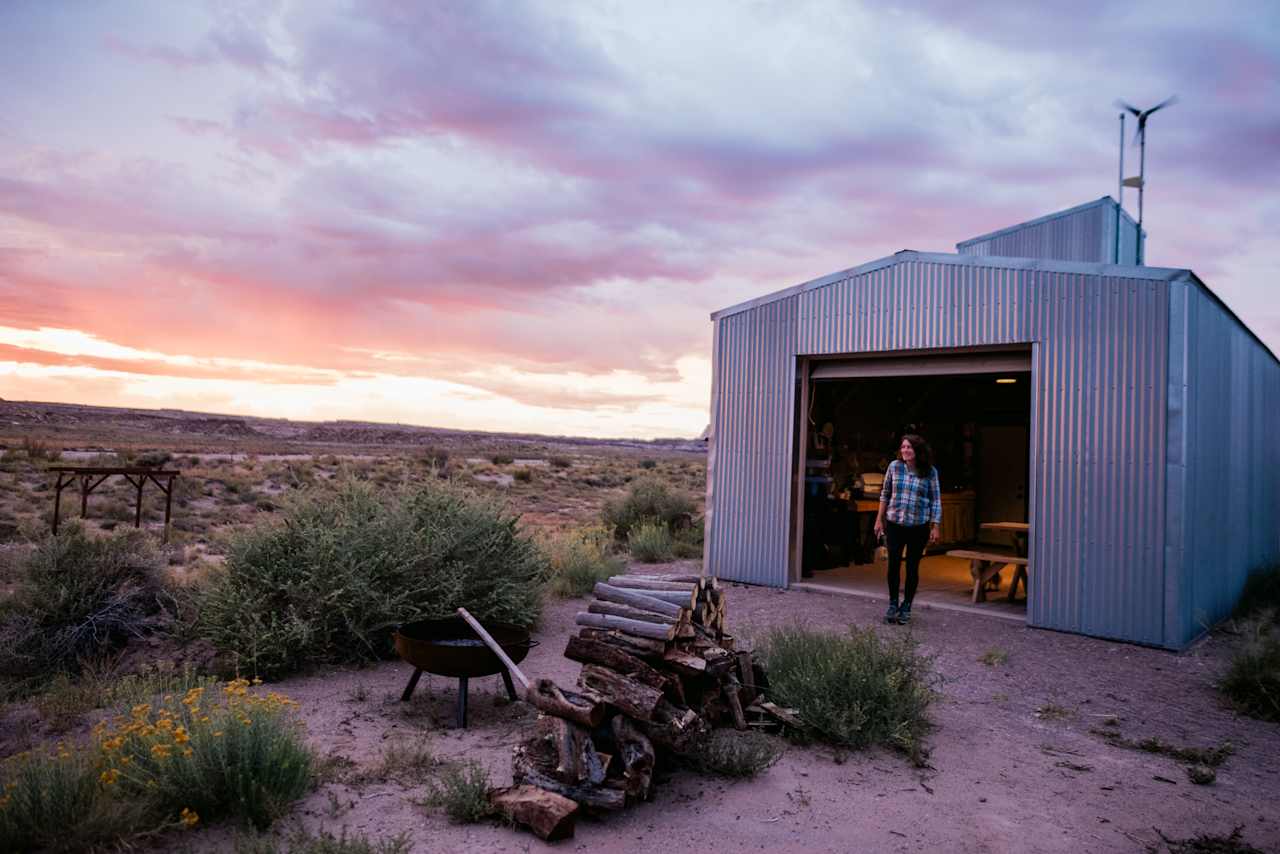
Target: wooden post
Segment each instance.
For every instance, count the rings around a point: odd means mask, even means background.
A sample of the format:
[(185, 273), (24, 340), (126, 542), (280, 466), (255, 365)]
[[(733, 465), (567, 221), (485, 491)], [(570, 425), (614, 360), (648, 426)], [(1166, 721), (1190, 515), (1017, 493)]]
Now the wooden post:
[(163, 490), (165, 493), (165, 502), (164, 525), (162, 541), (167, 543), (170, 533), (170, 529), (172, 498), (173, 488), (175, 480), (174, 476), (168, 477), (168, 486)]
[(87, 501), (90, 490), (90, 476), (84, 474), (81, 478), (81, 495), (82, 499), (81, 516), (82, 519), (87, 518)]
[(126, 480), (136, 487), (135, 527), (136, 529), (141, 527), (143, 488), (145, 481), (145, 476), (139, 476), (136, 483), (132, 476), (125, 475)]
[(60, 510), (61, 496), (64, 486), (63, 474), (60, 471), (57, 476), (57, 482), (55, 488), (55, 504), (52, 528), (52, 532), (55, 536), (58, 531), (60, 516)]

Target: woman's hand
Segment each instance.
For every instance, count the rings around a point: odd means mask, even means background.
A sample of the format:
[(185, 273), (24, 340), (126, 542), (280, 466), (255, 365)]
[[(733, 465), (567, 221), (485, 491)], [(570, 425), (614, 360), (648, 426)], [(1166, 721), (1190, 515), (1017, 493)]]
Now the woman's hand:
[(876, 518), (873, 529), (877, 539), (884, 537), (884, 526), (883, 519), (879, 517)]
[(935, 523), (931, 527), (928, 540), (929, 544), (934, 544), (938, 542), (940, 538), (940, 525)]

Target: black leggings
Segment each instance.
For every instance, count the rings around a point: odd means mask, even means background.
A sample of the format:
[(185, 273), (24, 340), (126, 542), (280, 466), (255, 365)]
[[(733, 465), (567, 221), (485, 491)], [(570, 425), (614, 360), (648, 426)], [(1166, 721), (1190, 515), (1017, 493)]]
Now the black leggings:
[(897, 602), (899, 597), (899, 567), (904, 546), (906, 551), (906, 581), (903, 602), (908, 605), (912, 602), (918, 586), (919, 564), (928, 539), (930, 527), (928, 524), (913, 526), (903, 526), (886, 520), (885, 532), (888, 555), (888, 588), (891, 601)]

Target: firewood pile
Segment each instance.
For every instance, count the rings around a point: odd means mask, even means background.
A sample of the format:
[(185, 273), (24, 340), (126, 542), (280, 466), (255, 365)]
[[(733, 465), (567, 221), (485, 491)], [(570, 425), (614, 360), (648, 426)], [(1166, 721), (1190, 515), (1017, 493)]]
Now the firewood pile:
[(513, 786), (491, 792), (491, 801), (498, 810), (548, 840), (572, 836), (575, 816), (581, 809), (597, 814), (620, 810), (630, 803), (651, 798), (655, 766), (694, 755), (714, 727), (777, 729), (801, 724), (793, 712), (765, 701), (766, 675), (760, 664), (725, 631), (726, 601), (716, 580), (699, 576), (627, 576), (597, 584), (588, 610), (577, 614), (578, 633), (569, 639), (563, 655), (583, 665), (575, 687), (565, 690), (545, 678), (531, 682), (525, 697), (542, 712), (530, 735), (512, 751)]

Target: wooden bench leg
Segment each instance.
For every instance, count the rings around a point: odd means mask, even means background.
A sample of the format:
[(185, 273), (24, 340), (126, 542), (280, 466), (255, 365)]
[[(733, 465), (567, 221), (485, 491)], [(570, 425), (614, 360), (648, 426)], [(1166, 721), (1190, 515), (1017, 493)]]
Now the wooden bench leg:
[(1012, 602), (1016, 601), (1016, 594), (1020, 580), (1021, 581), (1024, 593), (1026, 596), (1026, 585), (1027, 571), (1025, 566), (1017, 566), (1007, 595), (1007, 601)]
[(972, 597), (972, 603), (976, 604), (985, 600), (985, 582), (983, 574), (988, 562), (984, 560), (975, 559), (971, 559), (970, 564), (971, 574), (974, 580), (974, 587)]

